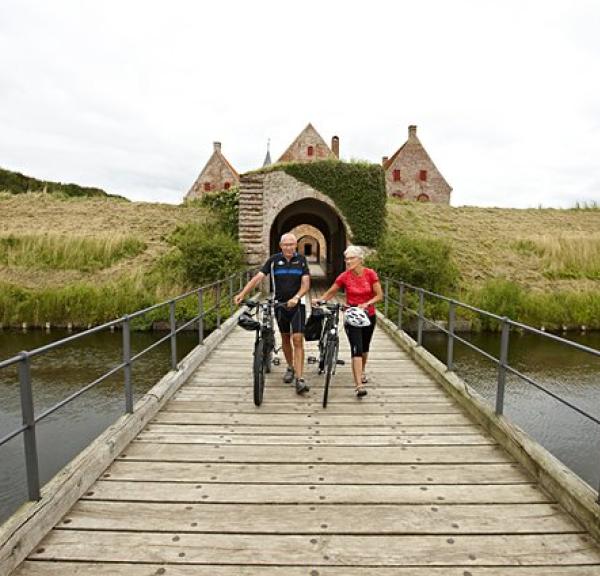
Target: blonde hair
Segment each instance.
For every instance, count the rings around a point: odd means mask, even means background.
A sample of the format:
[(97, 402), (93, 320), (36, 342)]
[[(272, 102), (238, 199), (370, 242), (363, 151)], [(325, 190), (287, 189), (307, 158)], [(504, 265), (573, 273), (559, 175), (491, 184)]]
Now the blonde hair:
[(361, 259), (362, 261), (364, 258), (364, 253), (363, 249), (358, 246), (353, 245), (349, 245), (344, 252), (344, 256), (347, 257), (357, 257)]

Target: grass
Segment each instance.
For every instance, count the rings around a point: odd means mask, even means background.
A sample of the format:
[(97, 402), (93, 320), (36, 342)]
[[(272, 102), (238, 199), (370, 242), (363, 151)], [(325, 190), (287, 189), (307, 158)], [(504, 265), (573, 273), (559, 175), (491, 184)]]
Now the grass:
[[(464, 289), (480, 288), (489, 280), (503, 278), (540, 292), (575, 291), (592, 291), (600, 289), (600, 285), (596, 270), (600, 223), (600, 211), (589, 206), (585, 209), (519, 209), (464, 207), (452, 207), (443, 205), (410, 203), (390, 198), (388, 202), (388, 225), (391, 232), (402, 232), (417, 237), (430, 237), (446, 241), (451, 248), (453, 258), (461, 273), (460, 285)], [(559, 251), (549, 255), (553, 238), (563, 238)], [(578, 251), (586, 256), (578, 256)]]
[(106, 268), (123, 259), (135, 256), (143, 251), (146, 246), (141, 240), (132, 236), (119, 236), (104, 234), (95, 237), (75, 236), (64, 236), (56, 234), (19, 235), (11, 234), (0, 238), (0, 264), (13, 267), (32, 268), (40, 270), (78, 270), (84, 272), (90, 272)]
[(533, 237), (515, 242), (515, 249), (523, 253), (532, 253), (542, 258), (544, 263), (544, 275), (551, 279), (583, 279), (600, 280), (600, 233), (593, 234), (572, 234), (548, 235)]

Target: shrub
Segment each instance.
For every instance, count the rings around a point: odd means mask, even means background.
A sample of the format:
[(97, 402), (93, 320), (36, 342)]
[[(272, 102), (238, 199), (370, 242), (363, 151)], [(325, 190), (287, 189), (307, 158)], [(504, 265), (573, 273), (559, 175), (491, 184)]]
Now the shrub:
[(190, 224), (176, 228), (169, 241), (179, 250), (181, 257), (180, 262), (186, 281), (193, 285), (208, 283), (231, 274), (241, 269), (243, 265), (243, 253), (241, 245), (233, 237), (221, 230), (212, 228), (203, 224)]
[(198, 202), (201, 206), (208, 207), (216, 217), (222, 229), (232, 236), (237, 238), (238, 234), (239, 212), (239, 189), (235, 187), (228, 190), (223, 190), (212, 193), (204, 193)]
[(451, 247), (442, 240), (424, 237), (411, 237), (400, 234), (388, 234), (381, 243), (376, 253), (367, 259), (367, 264), (376, 269), (381, 276), (386, 276), (445, 295), (453, 294), (457, 286), (459, 277), (458, 270), (451, 257)]

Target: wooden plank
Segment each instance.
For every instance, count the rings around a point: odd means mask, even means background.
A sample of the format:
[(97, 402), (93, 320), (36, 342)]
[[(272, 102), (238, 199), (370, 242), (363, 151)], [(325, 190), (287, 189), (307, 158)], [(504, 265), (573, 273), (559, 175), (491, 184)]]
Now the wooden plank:
[[(437, 414), (462, 413), (458, 406), (450, 401), (433, 403), (371, 403), (364, 401), (340, 404), (330, 403), (327, 408), (327, 414), (362, 414), (366, 413), (377, 414)], [(257, 407), (250, 403), (241, 401), (227, 402), (219, 402), (183, 400), (172, 400), (162, 410), (166, 412), (223, 412), (256, 413)], [(311, 402), (308, 397), (298, 396), (294, 391), (290, 389), (290, 402), (272, 402), (266, 392), (260, 411), (264, 414), (281, 414), (306, 413), (308, 408), (321, 407), (320, 397), (317, 402)], [(348, 388), (347, 394), (352, 397), (353, 391)], [(317, 409), (317, 413), (323, 411)]]
[(486, 566), (599, 564), (600, 553), (589, 536), (577, 534), (486, 535), (429, 536), (355, 536), (323, 535), (298, 536), (190, 534), (145, 532), (141, 533), (54, 530), (30, 557), (34, 559), (127, 562), (159, 562), (195, 564), (212, 563), (255, 565), (272, 564), (300, 565), (315, 564), (325, 565), (384, 566), (412, 565), (431, 566)]
[(470, 566), (422, 567), (359, 567), (345, 566), (341, 567), (317, 565), (313, 566), (245, 566), (235, 565), (231, 566), (215, 565), (193, 565), (115, 563), (105, 564), (78, 562), (63, 562), (27, 561), (14, 576), (207, 576), (470, 576), (600, 576), (600, 566), (591, 565), (553, 566), (477, 567), (476, 572)]
[(332, 435), (339, 436), (395, 436), (401, 434), (405, 436), (440, 435), (479, 435), (483, 433), (481, 429), (474, 425), (468, 426), (358, 426), (315, 427), (311, 426), (281, 426), (237, 425), (226, 425), (220, 426), (213, 424), (204, 425), (190, 424), (151, 424), (146, 426), (145, 430), (152, 433), (209, 434), (252, 435), (256, 436), (269, 435), (298, 435), (309, 436), (314, 435), (325, 437)]
[(209, 446), (147, 443), (133, 441), (119, 459), (157, 461), (206, 462), (231, 461), (244, 462), (333, 463), (482, 463), (511, 462), (506, 453), (494, 446), (449, 446), (351, 447), (311, 446), (289, 448), (285, 446), (253, 446), (251, 450), (246, 447), (214, 444)]
[(325, 464), (256, 464), (153, 462), (127, 461), (115, 461), (102, 478), (137, 481), (154, 479), (164, 482), (212, 482), (245, 483), (314, 484), (318, 483), (368, 485), (378, 484), (386, 485), (446, 483), (454, 485), (467, 484), (532, 484), (531, 479), (515, 464)]
[[(327, 412), (298, 414), (264, 414), (258, 409), (253, 413), (238, 413), (234, 412), (224, 413), (172, 412), (160, 411), (153, 421), (163, 423), (216, 424), (275, 425), (287, 425), (291, 426), (308, 424), (326, 426), (353, 425), (357, 419), (356, 415), (348, 415), (332, 414)], [(364, 414), (360, 416), (360, 422), (364, 425), (407, 425), (467, 425), (473, 422), (462, 413), (454, 414)]]
[(566, 513), (553, 504), (486, 505), (438, 505), (434, 506), (412, 505), (286, 505), (240, 504), (234, 506), (225, 504), (202, 504), (192, 506), (174, 503), (141, 503), (94, 501), (80, 501), (59, 524), (61, 529), (75, 530), (88, 529), (92, 530), (176, 532), (294, 534), (493, 534), (538, 533), (578, 533), (582, 530)]
[[(227, 399), (233, 396), (241, 398), (252, 398), (253, 391), (249, 381), (248, 386), (192, 386), (188, 384), (177, 393), (176, 398), (186, 397), (192, 400), (195, 395), (201, 399)], [(403, 400), (412, 398), (419, 399), (441, 399), (448, 400), (448, 395), (439, 387), (385, 388), (371, 387), (369, 394), (372, 398), (375, 397), (391, 401)], [(269, 388), (269, 397), (273, 399), (280, 397), (288, 399), (290, 390), (292, 389), (292, 385), (282, 386), (273, 387)]]
[(219, 503), (238, 504), (242, 503), (305, 504), (429, 504), (455, 503), (470, 504), (493, 503), (499, 504), (516, 503), (534, 503), (549, 502), (549, 498), (532, 484), (500, 485), (447, 485), (443, 484), (415, 485), (344, 485), (326, 484), (326, 480), (313, 484), (247, 484), (213, 483), (147, 482), (128, 482), (100, 480), (82, 497), (82, 500), (105, 500), (137, 502), (141, 501), (152, 502)]
[(298, 445), (307, 446), (311, 445), (336, 446), (392, 446), (413, 445), (417, 446), (432, 445), (440, 446), (445, 445), (497, 445), (494, 440), (479, 434), (459, 435), (422, 435), (400, 436), (389, 435), (385, 436), (351, 435), (340, 436), (334, 435), (315, 436), (309, 435), (269, 435), (265, 434), (257, 435), (248, 434), (244, 435), (216, 434), (185, 434), (165, 430), (161, 431), (144, 431), (136, 437), (136, 441), (165, 444), (228, 444), (233, 446), (272, 445)]

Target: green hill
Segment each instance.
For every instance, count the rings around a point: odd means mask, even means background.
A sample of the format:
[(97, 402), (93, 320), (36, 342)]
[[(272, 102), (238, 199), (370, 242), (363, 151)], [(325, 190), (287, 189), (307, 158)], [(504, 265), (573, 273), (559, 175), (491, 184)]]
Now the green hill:
[(71, 197), (113, 197), (127, 200), (121, 196), (108, 194), (104, 190), (93, 187), (84, 187), (71, 183), (64, 183), (39, 180), (35, 178), (24, 175), (20, 173), (0, 168), (0, 192), (8, 192), (12, 194), (20, 194), (34, 192), (40, 192), (52, 194), (61, 194)]

